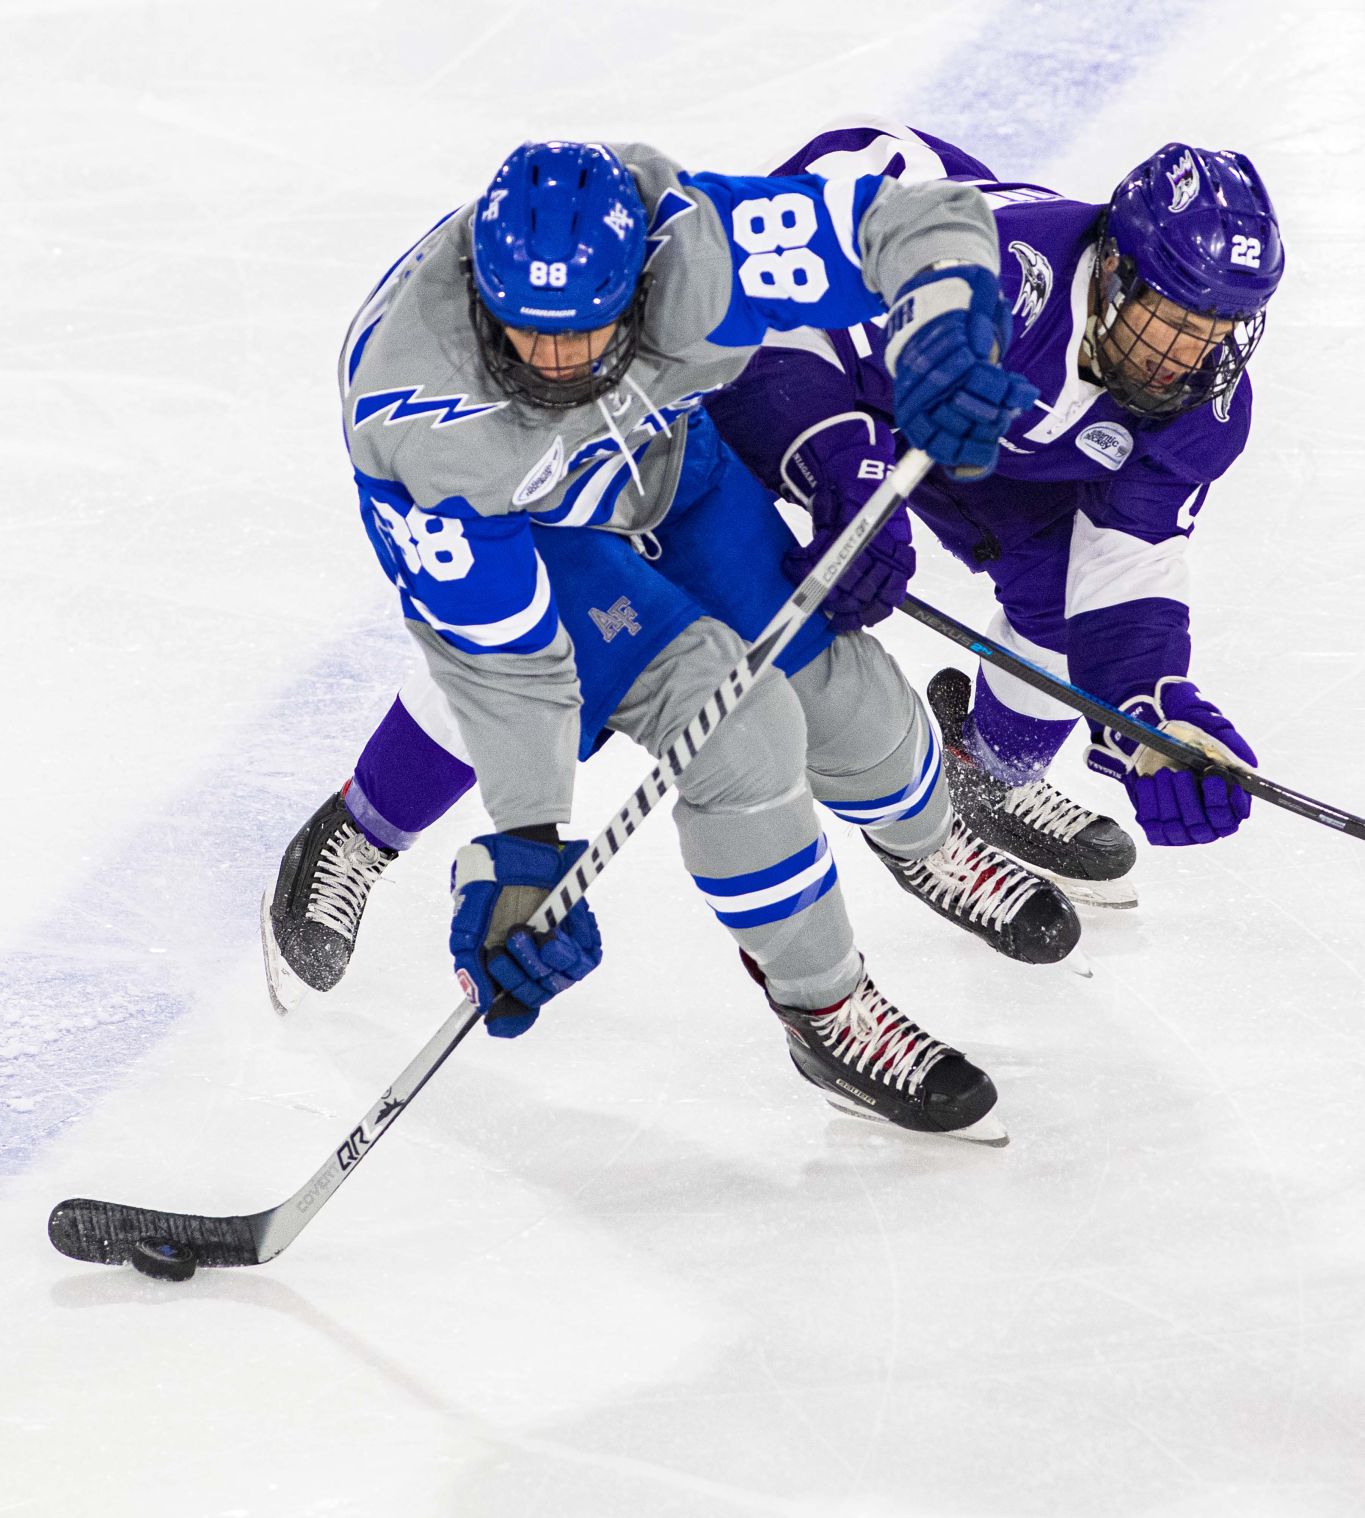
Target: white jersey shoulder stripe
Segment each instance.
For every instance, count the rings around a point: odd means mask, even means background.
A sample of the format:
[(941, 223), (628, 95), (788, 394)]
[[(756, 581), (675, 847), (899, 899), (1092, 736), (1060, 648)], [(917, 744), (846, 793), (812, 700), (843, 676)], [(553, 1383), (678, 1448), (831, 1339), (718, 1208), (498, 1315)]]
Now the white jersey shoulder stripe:
[(1089, 315), (1089, 299), (1096, 254), (1092, 249), (1078, 261), (1070, 289), (1071, 330), (1064, 349), (1067, 358), (1065, 379), (1060, 392), (1043, 418), (1023, 435), (1022, 441), (1049, 444), (1065, 434), (1105, 392), (1102, 386), (1084, 379), (1071, 356), (1078, 354)]

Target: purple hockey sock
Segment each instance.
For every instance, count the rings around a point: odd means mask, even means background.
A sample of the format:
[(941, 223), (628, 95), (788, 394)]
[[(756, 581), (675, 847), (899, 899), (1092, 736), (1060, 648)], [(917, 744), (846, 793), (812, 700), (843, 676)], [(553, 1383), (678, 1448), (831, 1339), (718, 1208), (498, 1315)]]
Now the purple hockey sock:
[(476, 778), (472, 768), (433, 740), (409, 714), (397, 698), (368, 741), (356, 765), (355, 776), (345, 789), (346, 805), (354, 821), (374, 846), (400, 851), (410, 847), (424, 829), (432, 824), (469, 790)]
[(978, 673), (973, 704), (964, 729), (964, 741), (973, 756), (995, 778), (1009, 785), (1021, 785), (1042, 778), (1078, 719), (1050, 720), (1027, 716), (1005, 705), (995, 694), (982, 676)]

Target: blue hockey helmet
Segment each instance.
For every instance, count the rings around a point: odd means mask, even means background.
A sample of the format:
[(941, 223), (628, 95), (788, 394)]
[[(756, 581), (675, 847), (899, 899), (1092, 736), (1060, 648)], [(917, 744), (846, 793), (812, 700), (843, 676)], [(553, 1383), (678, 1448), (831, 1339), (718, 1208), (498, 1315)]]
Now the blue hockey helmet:
[(636, 293), (644, 260), (646, 212), (633, 178), (617, 155), (601, 144), (551, 141), (523, 144), (502, 164), (477, 206), (474, 223), (473, 266), (478, 293), (490, 312), (505, 325), (542, 331), (583, 331), (603, 327), (621, 316)]
[[(1116, 188), (1103, 219), (1100, 240), (1098, 335), (1094, 345), (1101, 378), (1119, 403), (1138, 414), (1160, 420), (1230, 395), (1260, 337), (1265, 309), (1283, 274), (1284, 256), (1278, 221), (1261, 177), (1245, 154), (1169, 143), (1136, 167)], [(1209, 332), (1222, 332), (1195, 364), (1173, 383), (1170, 366), (1181, 369), (1168, 342), (1154, 360), (1155, 344), (1171, 330), (1165, 321), (1148, 321), (1157, 297), (1208, 325)], [(1149, 371), (1168, 364), (1164, 384), (1134, 375), (1139, 354)], [(1136, 334), (1138, 316), (1150, 328), (1144, 340)]]
[[(637, 348), (643, 299), (646, 210), (629, 170), (615, 153), (601, 144), (553, 141), (522, 144), (500, 167), (474, 212), (470, 282), (471, 308), (485, 364), (503, 389), (546, 406), (576, 405), (618, 384)], [(588, 378), (550, 379), (511, 352), (503, 328), (548, 334), (597, 331), (614, 323), (620, 327)]]

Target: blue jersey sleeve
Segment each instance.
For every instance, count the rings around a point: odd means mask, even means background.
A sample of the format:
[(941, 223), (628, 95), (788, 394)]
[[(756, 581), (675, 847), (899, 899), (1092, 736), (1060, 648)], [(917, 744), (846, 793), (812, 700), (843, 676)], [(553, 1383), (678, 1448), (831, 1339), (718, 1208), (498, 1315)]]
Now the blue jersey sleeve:
[(708, 339), (722, 346), (755, 346), (769, 329), (790, 330), (801, 327), (845, 327), (880, 314), (886, 306), (863, 282), (858, 228), (884, 181), (878, 175), (832, 182), (811, 174), (769, 178), (702, 174), (684, 177), (684, 182), (707, 197), (717, 210), (728, 239), (733, 269), (728, 309)]
[(454, 495), (429, 508), (418, 507), (400, 482), (377, 479), (355, 471), (363, 524), (380, 564), (399, 590), (405, 617), (430, 625), (444, 641), (467, 654), (530, 654), (546, 647), (554, 638), (560, 619), (545, 567), (535, 550), (528, 517), (520, 514), (484, 518), (464, 498)]

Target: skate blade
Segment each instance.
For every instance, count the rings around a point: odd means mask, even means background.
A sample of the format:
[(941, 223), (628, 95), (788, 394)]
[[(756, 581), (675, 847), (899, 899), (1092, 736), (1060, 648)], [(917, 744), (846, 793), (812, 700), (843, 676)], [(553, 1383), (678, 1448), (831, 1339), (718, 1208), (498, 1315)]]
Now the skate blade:
[(1071, 973), (1081, 978), (1089, 979), (1094, 978), (1094, 972), (1093, 965), (1085, 954), (1078, 949), (1073, 949), (1069, 955), (1061, 962), (1062, 966)]
[(1110, 881), (1092, 881), (1059, 875), (1030, 866), (1038, 874), (1058, 886), (1074, 905), (1111, 910), (1128, 910), (1138, 907), (1139, 901), (1135, 887), (1126, 877)]
[(1010, 1143), (1008, 1132), (992, 1113), (988, 1113), (972, 1124), (956, 1130), (917, 1130), (903, 1127), (863, 1107), (826, 1093), (826, 1099), (830, 1106), (842, 1115), (852, 1116), (888, 1129), (921, 1137), (943, 1137), (962, 1140), (989, 1147), (1003, 1148)]
[(281, 955), (274, 935), (269, 910), (269, 891), (262, 895), (260, 913), (261, 938), (268, 995), (276, 1013), (283, 1016), (296, 1009), (309, 988), (291, 969)]

